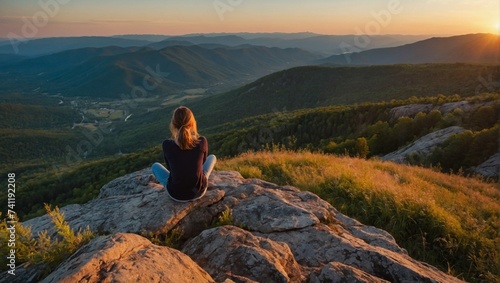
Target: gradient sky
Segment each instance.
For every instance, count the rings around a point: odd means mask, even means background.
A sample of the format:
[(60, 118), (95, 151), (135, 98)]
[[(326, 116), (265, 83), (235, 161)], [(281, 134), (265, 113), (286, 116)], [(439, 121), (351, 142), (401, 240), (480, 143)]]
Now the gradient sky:
[[(18, 36), (27, 38), (40, 37), (96, 35), (135, 34), (159, 34), (174, 35), (194, 33), (245, 32), (313, 32), (323, 34), (355, 34), (359, 32), (377, 34), (414, 34), (453, 35), (484, 32), (499, 33), (499, 0), (307, 0), (175, 0), (0, 0), (0, 38)], [(378, 23), (375, 14), (385, 15)], [(40, 3), (51, 3), (45, 10)], [(395, 7), (391, 11), (390, 4)]]

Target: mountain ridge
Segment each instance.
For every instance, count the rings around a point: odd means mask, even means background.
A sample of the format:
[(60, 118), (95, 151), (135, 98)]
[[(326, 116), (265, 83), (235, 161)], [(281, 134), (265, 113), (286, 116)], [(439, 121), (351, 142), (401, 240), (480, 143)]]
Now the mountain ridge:
[[(253, 46), (247, 46), (227, 48), (223, 47), (206, 48), (194, 45), (192, 46), (171, 46), (158, 50), (147, 47), (115, 47), (78, 49), (26, 60), (11, 66), (7, 65), (0, 68), (7, 72), (0, 74), (8, 79), (13, 78), (20, 80), (15, 87), (23, 90), (41, 88), (40, 92), (47, 92), (53, 94), (60, 93), (64, 96), (83, 96), (120, 98), (121, 93), (129, 95), (136, 86), (143, 87), (145, 77), (155, 81), (155, 87), (146, 91), (157, 94), (162, 92), (163, 96), (174, 93), (179, 93), (186, 89), (195, 88), (228, 88), (238, 82), (251, 80), (274, 71), (299, 65), (305, 65), (319, 57), (301, 49), (284, 49)], [(12, 85), (5, 85), (10, 90), (14, 89)], [(148, 85), (154, 83), (149, 81)]]
[(11, 44), (6, 44), (0, 45), (0, 54), (14, 54), (26, 56), (36, 56), (47, 55), (69, 50), (87, 47), (93, 47), (97, 48), (111, 46), (130, 47), (143, 46), (151, 43), (150, 41), (108, 37), (104, 36), (82, 36), (80, 37), (56, 37), (35, 39), (24, 41), (16, 42), (16, 48)]
[[(294, 34), (284, 33), (223, 33), (217, 34), (189, 34), (176, 36), (162, 35), (126, 35), (104, 36), (58, 37), (39, 38), (21, 41), (8, 39), (0, 40), (0, 54), (15, 54), (32, 57), (51, 54), (63, 51), (85, 47), (103, 47), (113, 45), (124, 47), (134, 47), (151, 45), (154, 46), (163, 46), (160, 42), (164, 41), (166, 45), (173, 45), (167, 41), (181, 41), (189, 45), (221, 43), (225, 45), (238, 45), (242, 44), (263, 45), (267, 47), (278, 47), (282, 48), (299, 47), (303, 47), (313, 52), (317, 52), (323, 54), (332, 54), (341, 52), (339, 45), (343, 42), (352, 42), (357, 35), (323, 35), (311, 33), (298, 33)], [(372, 47), (394, 46), (428, 37), (424, 36), (383, 35), (373, 37)], [(325, 48), (325, 44), (335, 46), (332, 48)], [(196, 42), (189, 42), (190, 39)]]
[(447, 37), (436, 37), (396, 47), (382, 48), (340, 55), (334, 55), (318, 62), (326, 64), (369, 65), (405, 64), (431, 63), (473, 63), (500, 64), (500, 36), (492, 34), (479, 33)]
[[(384, 101), (388, 99), (407, 99), (413, 96), (420, 97), (427, 96), (459, 94), (464, 97), (476, 95), (477, 87), (479, 83), (478, 77), (500, 77), (500, 69), (496, 66), (484, 66), (469, 64), (432, 64), (410, 65), (396, 65), (356, 67), (356, 66), (335, 67), (327, 66), (311, 66), (297, 67), (277, 72), (264, 77), (237, 89), (212, 96), (208, 99), (190, 103), (190, 107), (202, 114), (202, 109), (212, 109), (202, 116), (211, 121), (226, 122), (233, 121), (238, 113), (249, 113), (246, 117), (268, 113), (332, 105), (346, 105), (358, 103)], [(216, 109), (227, 109), (223, 115)]]

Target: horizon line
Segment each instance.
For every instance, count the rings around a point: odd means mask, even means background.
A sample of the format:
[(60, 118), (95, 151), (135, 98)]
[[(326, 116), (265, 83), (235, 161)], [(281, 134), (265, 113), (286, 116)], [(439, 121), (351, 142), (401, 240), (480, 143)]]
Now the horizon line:
[[(211, 32), (205, 33), (201, 32), (197, 33), (175, 34), (166, 34), (144, 33), (119, 34), (105, 35), (67, 35), (39, 37), (34, 37), (27, 39), (30, 40), (42, 39), (55, 38), (64, 38), (87, 37), (108, 37), (131, 36), (154, 36), (177, 37), (189, 36), (212, 35), (227, 35), (250, 34), (270, 34), (268, 35), (277, 34), (291, 35), (298, 34), (310, 34), (313, 36), (360, 36), (352, 33), (348, 34), (325, 34), (306, 31), (300, 32), (250, 32), (242, 31), (240, 32)], [(460, 36), (474, 34), (488, 34), (500, 36), (500, 35), (490, 32), (469, 32), (471, 33), (453, 34), (412, 34), (392, 33), (372, 35), (368, 35), (371, 37), (390, 36), (419, 36), (442, 37), (447, 37)], [(16, 38), (0, 37), (1, 40), (5, 40), (18, 39)]]

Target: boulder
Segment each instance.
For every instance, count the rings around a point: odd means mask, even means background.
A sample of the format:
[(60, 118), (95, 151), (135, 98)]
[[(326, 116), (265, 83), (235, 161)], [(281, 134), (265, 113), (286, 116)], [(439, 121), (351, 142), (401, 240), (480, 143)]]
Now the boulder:
[(429, 155), (432, 151), (436, 147), (443, 142), (452, 135), (460, 133), (466, 130), (462, 127), (454, 126), (450, 127), (433, 132), (422, 137), (406, 146), (388, 154), (382, 157), (382, 160), (386, 160), (401, 163), (406, 162), (406, 157), (412, 154)]
[(500, 153), (496, 153), (484, 162), (477, 166), (470, 169), (473, 172), (481, 175), (487, 178), (491, 178), (498, 179), (500, 178)]
[(41, 282), (46, 283), (57, 282), (62, 283), (85, 282), (174, 282), (178, 283), (189, 282), (215, 282), (210, 275), (197, 265), (191, 258), (177, 250), (166, 247), (153, 245), (150, 241), (138, 235), (122, 233), (100, 237), (83, 246)]
[(224, 226), (203, 231), (201, 234), (191, 240), (183, 247), (182, 251), (191, 257), (215, 279), (218, 281), (222, 281), (235, 275), (259, 282), (265, 283), (284, 282), (303, 282), (305, 279), (301, 272), (301, 268), (294, 258), (290, 250), (289, 246), (281, 242), (276, 242), (262, 237), (256, 236), (249, 232), (234, 226)]

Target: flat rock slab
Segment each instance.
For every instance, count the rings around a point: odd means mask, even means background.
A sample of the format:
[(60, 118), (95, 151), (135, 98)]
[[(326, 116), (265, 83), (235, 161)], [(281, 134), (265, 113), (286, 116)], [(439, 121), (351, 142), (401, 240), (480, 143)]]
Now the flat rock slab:
[[(146, 231), (151, 231), (155, 233), (166, 233), (176, 225), (179, 221), (196, 208), (211, 205), (221, 200), (224, 195), (224, 190), (209, 190), (203, 198), (193, 202), (181, 203), (173, 201), (163, 187), (155, 182), (150, 170), (146, 169), (122, 177), (104, 186), (98, 198), (82, 205), (76, 204), (63, 207), (59, 210), (65, 215), (65, 219), (74, 230), (83, 229), (88, 225), (91, 230), (103, 233), (114, 233), (118, 232), (133, 233), (140, 233)], [(45, 215), (24, 222), (25, 226), (30, 226), (33, 234), (45, 230), (49, 231), (49, 235), (56, 235), (49, 216)], [(127, 179), (134, 185), (128, 184)]]

